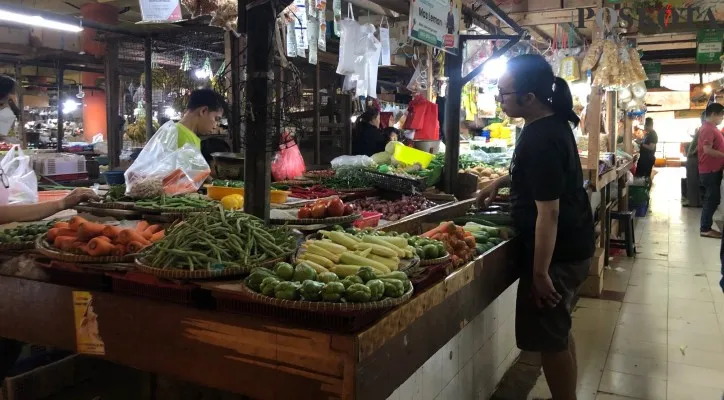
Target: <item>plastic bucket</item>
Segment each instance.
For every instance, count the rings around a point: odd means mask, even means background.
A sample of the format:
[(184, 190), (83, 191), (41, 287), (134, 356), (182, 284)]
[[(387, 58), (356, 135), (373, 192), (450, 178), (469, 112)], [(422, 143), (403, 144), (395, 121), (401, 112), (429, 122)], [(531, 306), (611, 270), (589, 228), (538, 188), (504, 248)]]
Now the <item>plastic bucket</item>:
[(105, 179), (107, 184), (112, 185), (116, 185), (125, 184), (125, 182), (124, 171), (109, 171), (102, 173), (102, 174)]

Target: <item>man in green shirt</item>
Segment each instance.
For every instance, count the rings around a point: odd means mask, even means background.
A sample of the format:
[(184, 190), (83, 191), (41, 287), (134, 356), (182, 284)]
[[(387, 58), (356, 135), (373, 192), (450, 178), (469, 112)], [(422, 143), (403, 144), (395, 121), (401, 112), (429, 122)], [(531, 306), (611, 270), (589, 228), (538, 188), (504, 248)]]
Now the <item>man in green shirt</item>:
[(178, 146), (179, 148), (188, 143), (200, 150), (201, 142), (197, 134), (207, 134), (212, 132), (217, 125), (222, 116), (225, 105), (225, 101), (223, 97), (211, 89), (199, 89), (191, 92), (185, 113), (181, 119), (176, 125), (178, 132)]

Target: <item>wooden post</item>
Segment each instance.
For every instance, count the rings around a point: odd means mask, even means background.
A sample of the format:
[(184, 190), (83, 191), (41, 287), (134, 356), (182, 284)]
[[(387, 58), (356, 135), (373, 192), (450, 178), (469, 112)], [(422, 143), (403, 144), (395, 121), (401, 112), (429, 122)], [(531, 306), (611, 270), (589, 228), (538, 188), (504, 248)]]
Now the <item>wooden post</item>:
[(624, 115), (624, 129), (623, 134), (624, 152), (630, 155), (633, 155), (633, 142), (632, 144), (633, 125), (632, 120), (626, 115)]
[(462, 71), (462, 51), (463, 47), (461, 43), (458, 54), (445, 53), (445, 72), (448, 78), (447, 98), (445, 104), (445, 130), (444, 128), (446, 150), (445, 157), (444, 182), (445, 192), (449, 194), (455, 194), (457, 186), (460, 139), (460, 114), (461, 98), (463, 86)]
[(314, 151), (314, 161), (315, 165), (321, 165), (321, 149), (320, 114), (320, 64), (318, 61), (315, 66), (315, 70), (313, 78), (313, 105), (314, 111), (313, 118), (314, 140), (315, 138)]
[(21, 141), (21, 145), (23, 149), (26, 149), (28, 144), (27, 139), (27, 135), (25, 134), (24, 123), (24, 102), (23, 97), (22, 76), (21, 65), (16, 63), (15, 68), (16, 89), (17, 97), (17, 106), (20, 111), (20, 116), (17, 122), (16, 134), (20, 137)]
[(601, 90), (596, 87), (592, 87), (592, 91), (590, 95), (590, 100), (587, 107), (585, 127), (589, 137), (588, 158), (586, 169), (594, 171), (597, 178), (598, 162), (598, 158), (600, 150), (600, 141), (601, 111), (602, 99)]
[(617, 100), (617, 92), (613, 91), (608, 91), (606, 94), (606, 126), (607, 132), (609, 136), (609, 151), (615, 153), (616, 149), (617, 141), (617, 130), (618, 124), (617, 113), (618, 109)]
[(114, 40), (108, 40), (106, 46), (105, 68), (106, 90), (107, 135), (109, 160), (111, 169), (117, 168), (120, 164), (120, 156), (122, 144), (122, 136), (119, 129), (118, 112), (120, 82), (118, 76), (118, 43)]
[(240, 64), (241, 50), (240, 45), (241, 39), (236, 37), (233, 33), (227, 32), (228, 43), (230, 76), (229, 79), (231, 99), (231, 107), (230, 114), (227, 118), (229, 122), (229, 133), (231, 137), (231, 151), (236, 153), (241, 152), (241, 115), (242, 105), (240, 81), (241, 69)]
[(247, 95), (245, 110), (246, 114), (245, 147), (245, 178), (246, 186), (244, 207), (246, 212), (268, 221), (270, 211), (271, 151), (279, 143), (270, 143), (268, 134), (269, 116), (273, 114), (270, 103), (270, 93), (274, 92), (271, 83), (274, 73), (271, 67), (271, 63), (273, 55), (274, 30), (276, 22), (275, 8), (269, 3), (249, 3), (249, 10), (246, 2), (239, 0), (239, 9), (246, 9), (247, 53)]
[(145, 122), (146, 126), (146, 135), (147, 139), (150, 139), (154, 133), (153, 126), (153, 122), (152, 93), (153, 89), (152, 80), (152, 41), (150, 36), (146, 36), (144, 40), (144, 72), (145, 76), (144, 89), (144, 108), (146, 116)]
[(58, 95), (57, 104), (57, 112), (58, 116), (57, 121), (57, 137), (56, 135), (57, 143), (57, 152), (62, 152), (63, 132), (64, 131), (63, 126), (64, 121), (63, 114), (63, 104), (62, 97), (63, 91), (64, 69), (63, 65), (58, 65), (56, 72), (56, 82)]

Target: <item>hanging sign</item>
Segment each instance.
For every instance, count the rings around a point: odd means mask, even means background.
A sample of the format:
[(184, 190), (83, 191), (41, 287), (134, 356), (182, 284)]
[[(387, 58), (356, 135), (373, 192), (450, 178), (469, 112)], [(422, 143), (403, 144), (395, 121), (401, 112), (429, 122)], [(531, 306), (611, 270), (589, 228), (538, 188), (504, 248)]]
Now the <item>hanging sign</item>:
[(174, 23), (182, 20), (183, 19), (179, 0), (139, 0), (140, 10), (141, 8), (142, 20), (138, 23)]
[(409, 37), (413, 39), (440, 49), (456, 54), (458, 50), (459, 30), (461, 18), (461, 0), (411, 0), (409, 16)]
[(716, 29), (702, 29), (697, 32), (697, 43), (696, 60), (698, 64), (716, 64), (720, 63), (720, 57), (722, 54), (722, 43), (724, 39), (724, 30)]
[(661, 72), (661, 63), (655, 62), (650, 63), (643, 63), (644, 70), (647, 76), (647, 79), (645, 83), (647, 88), (660, 88)]
[(105, 347), (102, 338), (100, 337), (98, 316), (95, 312), (93, 306), (93, 297), (92, 293), (85, 291), (72, 291), (76, 337), (76, 348), (77, 352), (82, 354), (105, 355)]

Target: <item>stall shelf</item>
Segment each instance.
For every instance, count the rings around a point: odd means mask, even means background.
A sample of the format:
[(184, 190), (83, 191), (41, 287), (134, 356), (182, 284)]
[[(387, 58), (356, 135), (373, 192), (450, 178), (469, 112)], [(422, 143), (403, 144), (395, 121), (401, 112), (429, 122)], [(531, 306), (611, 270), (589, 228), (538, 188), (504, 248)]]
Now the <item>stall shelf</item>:
[[(74, 295), (91, 295), (92, 312), (97, 315), (98, 330), (103, 346), (95, 357), (148, 372), (181, 379), (202, 385), (259, 399), (293, 398), (298, 399), (338, 398), (343, 399), (385, 399), (487, 309), (505, 293), (505, 303), (512, 309), (514, 291), (511, 285), (518, 279), (510, 265), (515, 254), (513, 238), (451, 273), (447, 277), (416, 294), (409, 302), (391, 310), (372, 323), (353, 333), (339, 333), (264, 317), (218, 311), (213, 304), (198, 307), (113, 293), (113, 288), (91, 289), (0, 275), (0, 289), (6, 295), (0, 310), (0, 337), (88, 354), (78, 343)], [(471, 199), (433, 208), (416, 218), (397, 222), (386, 229), (417, 233), (427, 224), (463, 215), (475, 201)], [(505, 319), (512, 328), (511, 319), (497, 314), (505, 309), (496, 305), (494, 316), (485, 320)], [(509, 334), (501, 335), (506, 337), (505, 356), (515, 351)]]

